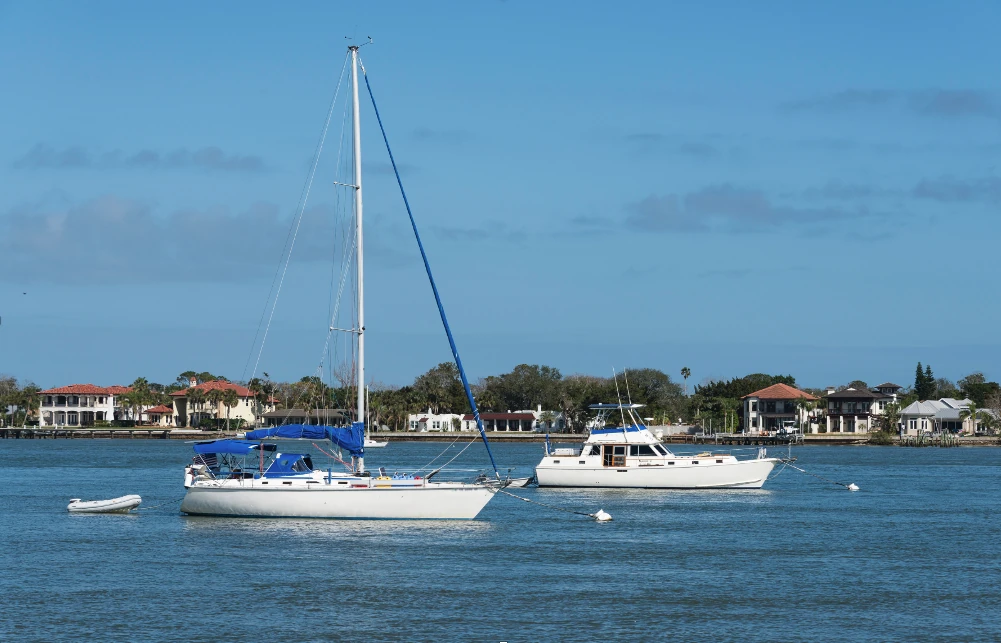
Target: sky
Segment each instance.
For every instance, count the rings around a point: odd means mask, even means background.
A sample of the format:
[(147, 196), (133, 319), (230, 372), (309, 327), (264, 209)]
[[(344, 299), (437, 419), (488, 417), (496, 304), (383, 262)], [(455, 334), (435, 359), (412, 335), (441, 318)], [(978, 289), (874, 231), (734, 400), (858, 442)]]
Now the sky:
[[(360, 50), (467, 370), (473, 380), (528, 362), (603, 376), (624, 368), (692, 369), (691, 383), (759, 372), (793, 374), (803, 386), (838, 385), (855, 379), (910, 385), (918, 360), (952, 380), (977, 370), (1001, 378), (999, 270), (1001, 229), (1001, 2), (985, 2), (446, 2), (148, 3), (0, 2), (0, 371), (47, 386), (171, 380), (184, 370), (208, 371), (239, 380), (264, 371), (281, 380), (314, 374), (323, 356), (345, 233), (344, 136), (343, 81), (263, 351), (258, 346), (267, 303), (350, 44), (374, 41)], [(373, 116), (363, 93), (362, 125), (365, 210), (366, 363), (370, 381), (400, 386), (451, 355)]]

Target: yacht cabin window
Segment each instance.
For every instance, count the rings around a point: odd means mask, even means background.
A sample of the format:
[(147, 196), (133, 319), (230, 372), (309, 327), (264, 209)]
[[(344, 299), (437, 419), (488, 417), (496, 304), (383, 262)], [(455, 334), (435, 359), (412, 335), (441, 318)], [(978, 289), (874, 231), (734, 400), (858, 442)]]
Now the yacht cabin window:
[(657, 454), (651, 447), (650, 445), (642, 444), (634, 444), (629, 446), (629, 456), (656, 456)]

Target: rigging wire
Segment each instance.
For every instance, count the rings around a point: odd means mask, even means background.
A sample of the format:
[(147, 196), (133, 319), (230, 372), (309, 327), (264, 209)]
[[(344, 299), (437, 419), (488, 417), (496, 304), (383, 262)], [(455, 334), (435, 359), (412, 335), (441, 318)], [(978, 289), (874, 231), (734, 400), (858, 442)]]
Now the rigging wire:
[(396, 163), (389, 144), (388, 139), (369, 81), (365, 67), (361, 63), (361, 68), (366, 86), (387, 151), (415, 236), (446, 333), (455, 362), (481, 437), (498, 480), (500, 475), (485, 432), (480, 415), (465, 374), (451, 330), (449, 326), (437, 287), (432, 274), (427, 256), (422, 243), (412, 211), (409, 204)]
[[(329, 126), (331, 117), (343, 80), (348, 59), (346, 55), (342, 68), (324, 123), (321, 135), (314, 153), (310, 170), (305, 184), (301, 193), (298, 208), (298, 214), (295, 219), (291, 242), (287, 244), (288, 251), (285, 255), (285, 261), (271, 307), (271, 310), (252, 373), (250, 380), (255, 377), (277, 305), (295, 244), (301, 225), (305, 209)], [(247, 371), (245, 366), (244, 375)]]

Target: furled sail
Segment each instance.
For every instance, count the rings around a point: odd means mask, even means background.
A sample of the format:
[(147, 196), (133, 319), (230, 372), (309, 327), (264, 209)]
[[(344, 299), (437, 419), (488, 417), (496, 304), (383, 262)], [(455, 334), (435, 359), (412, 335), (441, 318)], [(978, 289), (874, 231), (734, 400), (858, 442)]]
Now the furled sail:
[(260, 440), (270, 438), (305, 439), (328, 439), (334, 444), (346, 450), (353, 456), (364, 457), (364, 422), (355, 422), (349, 427), (336, 427), (320, 425), (291, 424), (248, 431), (244, 437), (248, 440)]

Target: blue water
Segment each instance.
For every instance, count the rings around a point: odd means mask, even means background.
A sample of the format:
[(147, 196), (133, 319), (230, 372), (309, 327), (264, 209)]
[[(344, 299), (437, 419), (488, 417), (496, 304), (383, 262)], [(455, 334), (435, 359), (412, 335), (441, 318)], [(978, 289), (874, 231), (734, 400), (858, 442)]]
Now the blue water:
[[(611, 512), (615, 521), (604, 524), (499, 496), (472, 522), (360, 522), (189, 518), (178, 514), (176, 502), (129, 516), (70, 516), (64, 509), (71, 496), (94, 500), (139, 492), (146, 507), (181, 499), (182, 465), (190, 458), (188, 444), (152, 440), (4, 440), (0, 492), (0, 639), (26, 641), (80, 640), (289, 641), (531, 641), (554, 640), (861, 641), (1001, 641), (1001, 466), (1001, 450), (990, 448), (803, 447), (797, 450), (800, 465), (816, 474), (861, 486), (857, 494), (787, 469), (760, 491), (678, 492), (520, 489), (524, 497), (569, 509)], [(431, 460), (443, 444), (396, 443), (369, 453), (369, 464), (393, 469)], [(497, 461), (527, 474), (542, 452), (539, 445), (494, 445)], [(476, 444), (452, 466), (478, 468), (486, 463), (482, 448)]]

